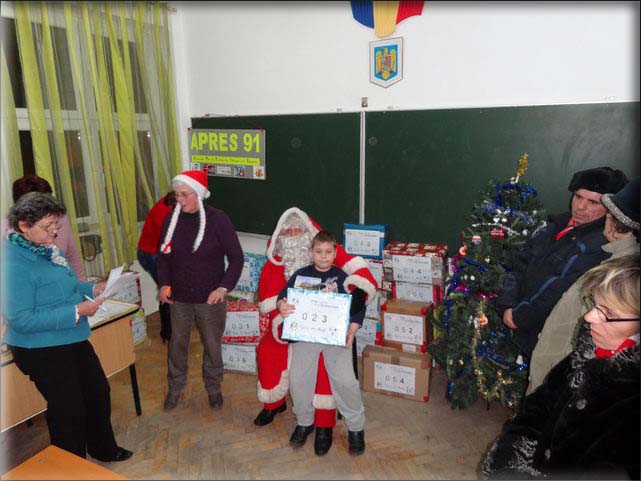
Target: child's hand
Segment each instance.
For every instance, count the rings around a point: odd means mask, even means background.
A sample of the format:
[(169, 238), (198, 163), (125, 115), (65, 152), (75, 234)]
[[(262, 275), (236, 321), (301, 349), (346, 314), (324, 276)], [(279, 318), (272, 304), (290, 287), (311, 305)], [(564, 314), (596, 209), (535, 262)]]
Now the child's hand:
[(287, 300), (288, 299), (284, 298), (280, 300), (279, 299), (277, 306), (280, 313), (283, 317), (286, 317), (295, 311), (295, 305), (291, 304), (287, 304)]
[(350, 325), (347, 334), (346, 343), (345, 347), (347, 348), (351, 348), (357, 331), (360, 327), (360, 325), (356, 323), (350, 323)]

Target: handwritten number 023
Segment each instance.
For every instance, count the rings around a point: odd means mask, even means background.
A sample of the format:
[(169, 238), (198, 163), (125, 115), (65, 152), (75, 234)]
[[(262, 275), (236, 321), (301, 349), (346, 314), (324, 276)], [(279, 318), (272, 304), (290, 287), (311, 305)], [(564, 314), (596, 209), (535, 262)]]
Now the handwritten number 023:
[[(311, 321), (315, 323), (318, 319), (318, 315), (317, 313), (313, 313), (312, 315), (311, 313)], [(301, 316), (302, 320), (306, 320), (309, 318), (309, 314), (305, 311)], [(326, 323), (327, 321), (327, 316), (325, 315), (321, 315), (321, 322)]]

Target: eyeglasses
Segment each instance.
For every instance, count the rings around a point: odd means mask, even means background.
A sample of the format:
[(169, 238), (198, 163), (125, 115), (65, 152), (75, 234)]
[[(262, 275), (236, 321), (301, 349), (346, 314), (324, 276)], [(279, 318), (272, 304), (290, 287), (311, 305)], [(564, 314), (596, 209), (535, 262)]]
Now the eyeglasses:
[(55, 223), (51, 223), (46, 226), (38, 225), (40, 224), (34, 224), (38, 227), (49, 234), (50, 234), (55, 231), (59, 231), (62, 227), (61, 223), (57, 222)]
[(193, 192), (174, 192), (176, 198), (187, 198), (196, 193), (192, 191)]
[(591, 305), (593, 309), (597, 311), (597, 316), (601, 322), (629, 322), (640, 321), (640, 318), (612, 318), (607, 315), (600, 306), (597, 305), (592, 295), (584, 296), (584, 302), (589, 305)]

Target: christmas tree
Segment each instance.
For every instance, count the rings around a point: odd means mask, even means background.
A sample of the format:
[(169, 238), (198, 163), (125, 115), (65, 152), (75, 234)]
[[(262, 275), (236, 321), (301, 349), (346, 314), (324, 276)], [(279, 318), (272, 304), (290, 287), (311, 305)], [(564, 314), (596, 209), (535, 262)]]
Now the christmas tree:
[(533, 234), (545, 225), (543, 212), (534, 188), (521, 180), (527, 169), (527, 153), (519, 159), (516, 175), (506, 182), (491, 181), (472, 210), (472, 222), (461, 235), (463, 245), (452, 261), (452, 272), (445, 298), (432, 317), (436, 340), (428, 348), (437, 363), (446, 370), (448, 381), (446, 396), (452, 407), (465, 408), (475, 402), (479, 395), (487, 401), (498, 400), (504, 405), (516, 409), (526, 388), (528, 367), (510, 340), (511, 331), (494, 310), (493, 301), (501, 289), (504, 274), (509, 271), (514, 255)]

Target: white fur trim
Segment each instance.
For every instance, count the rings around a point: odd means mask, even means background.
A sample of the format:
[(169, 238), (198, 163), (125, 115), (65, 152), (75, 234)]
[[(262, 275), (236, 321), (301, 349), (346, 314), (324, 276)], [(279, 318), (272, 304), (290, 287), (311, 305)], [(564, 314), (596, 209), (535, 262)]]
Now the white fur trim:
[(182, 174), (177, 174), (172, 180), (172, 187), (174, 182), (186, 184), (188, 186), (201, 198), (205, 198), (205, 199), (210, 197), (210, 193), (207, 188), (194, 179), (186, 175)]
[(277, 296), (273, 296), (263, 300), (263, 301), (259, 302), (259, 311), (261, 315), (266, 315), (272, 311), (276, 309), (277, 303)]
[(321, 409), (328, 410), (336, 409), (336, 404), (333, 395), (314, 394), (312, 402), (313, 407), (317, 409)]
[(369, 270), (369, 266), (363, 258), (359, 256), (355, 256), (347, 262), (342, 266), (342, 270), (349, 275), (353, 274), (357, 271), (364, 268)]
[(284, 319), (281, 314), (278, 314), (272, 321), (272, 334), (277, 343), (284, 344), (288, 344), (288, 342), (284, 341), (281, 340), (278, 334), (278, 328), (284, 321)]
[(366, 305), (370, 303), (375, 299), (376, 295), (376, 287), (364, 277), (357, 275), (349, 275), (345, 280), (343, 285), (347, 293), (352, 291), (347, 287), (351, 285), (361, 289), (367, 293)]
[(289, 388), (289, 370), (285, 370), (281, 373), (281, 377), (278, 385), (271, 389), (264, 389), (259, 380), (257, 383), (257, 397), (260, 402), (265, 403), (274, 403), (282, 399), (287, 395)]
[(302, 221), (306, 224), (310, 231), (315, 235), (318, 231), (313, 224), (306, 213), (297, 207), (292, 207), (283, 212), (283, 213), (280, 217), (276, 227), (271, 237), (271, 241), (267, 249), (266, 253), (268, 260), (276, 265), (280, 266), (284, 265), (282, 261), (277, 261), (273, 256), (273, 251), (275, 247), (277, 237), (282, 229), (285, 220), (292, 214), (298, 215)]

